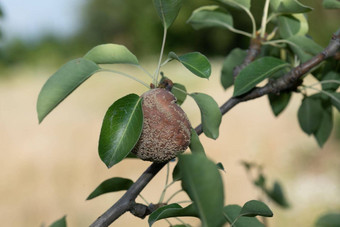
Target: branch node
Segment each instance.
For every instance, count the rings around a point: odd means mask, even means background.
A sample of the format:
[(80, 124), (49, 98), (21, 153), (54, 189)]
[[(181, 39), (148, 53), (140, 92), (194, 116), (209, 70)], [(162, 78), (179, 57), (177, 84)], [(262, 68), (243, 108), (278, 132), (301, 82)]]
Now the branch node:
[(150, 214), (159, 208), (166, 205), (165, 203), (153, 204), (152, 203), (147, 206), (143, 204), (133, 202), (130, 207), (129, 209), (130, 213), (139, 218), (143, 219)]

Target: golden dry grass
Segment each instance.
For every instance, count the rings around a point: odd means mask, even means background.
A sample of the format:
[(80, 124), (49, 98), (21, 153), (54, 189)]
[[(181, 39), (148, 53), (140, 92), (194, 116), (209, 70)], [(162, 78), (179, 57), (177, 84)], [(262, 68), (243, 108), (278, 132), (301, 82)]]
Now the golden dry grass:
[[(66, 214), (69, 226), (87, 226), (120, 197), (122, 192), (104, 195), (91, 201), (84, 201), (90, 192), (105, 179), (117, 176), (126, 177), (135, 180), (150, 163), (137, 160), (127, 160), (108, 170), (98, 157), (97, 148), (101, 122), (107, 108), (118, 98), (130, 92), (141, 94), (145, 88), (122, 77), (107, 74), (97, 75), (90, 79), (59, 106), (39, 126), (35, 108), (37, 96), (48, 75), (52, 74), (55, 69), (18, 68), (9, 71), (9, 77), (0, 80), (0, 156), (1, 163), (0, 180), (0, 218), (2, 226), (20, 227), (25, 226), (39, 226), (43, 223), (49, 224)], [(241, 205), (249, 200), (259, 198), (260, 194), (250, 183), (244, 170), (240, 164), (241, 160), (254, 161), (264, 166), (264, 171), (271, 183), (276, 178), (282, 183), (292, 208), (284, 210), (272, 203), (268, 203), (274, 212), (274, 217), (269, 222), (271, 226), (311, 226), (317, 217), (327, 211), (340, 209), (340, 168), (339, 143), (335, 141), (328, 142), (323, 149), (319, 149), (313, 138), (305, 135), (299, 127), (296, 114), (301, 98), (300, 94), (295, 96), (281, 117), (275, 118), (270, 110), (267, 99), (263, 98), (238, 105), (223, 118), (219, 140), (215, 141), (205, 138), (202, 134), (201, 139), (210, 158), (217, 162), (222, 162), (226, 170), (222, 175), (225, 184), (226, 204), (236, 203)], [(167, 76), (186, 85), (189, 92), (199, 91), (209, 93), (221, 105), (231, 94), (231, 89), (225, 92), (219, 84), (219, 73), (221, 61), (217, 60), (213, 68), (213, 74), (210, 80), (198, 79), (173, 62), (164, 69)], [(141, 194), (151, 202), (157, 202), (164, 184), (165, 168)], [(111, 226), (148, 226), (146, 220), (140, 220), (127, 213)], [(200, 118), (199, 111), (192, 100), (188, 99), (183, 106), (194, 126), (198, 123)], [(183, 192), (174, 201), (187, 200)], [(200, 225), (197, 220), (184, 218), (196, 226)], [(168, 226), (167, 222), (161, 221), (154, 226)], [(135, 70), (125, 69), (133, 73), (143, 74)], [(176, 185), (170, 192), (176, 191), (180, 185)]]

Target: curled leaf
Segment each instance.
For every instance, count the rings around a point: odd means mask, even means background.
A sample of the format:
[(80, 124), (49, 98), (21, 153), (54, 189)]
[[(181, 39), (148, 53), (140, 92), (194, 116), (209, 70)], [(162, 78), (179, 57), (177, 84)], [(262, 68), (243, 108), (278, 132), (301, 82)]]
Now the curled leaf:
[(139, 64), (137, 59), (136, 56), (131, 53), (125, 46), (116, 44), (103, 44), (95, 47), (90, 50), (84, 57), (85, 58), (91, 60), (96, 63), (99, 64), (130, 64), (137, 65)]
[(272, 217), (273, 215), (273, 213), (268, 206), (264, 203), (260, 201), (254, 200), (252, 200), (245, 203), (240, 212), (240, 215), (250, 217), (260, 216), (267, 217)]
[(194, 99), (198, 106), (200, 110), (201, 114), (201, 118), (203, 130), (204, 134), (208, 137), (213, 139), (217, 139), (219, 135), (219, 127), (221, 123), (222, 115), (218, 106), (218, 105), (214, 99), (208, 95), (201, 93), (193, 93), (189, 95)]
[(210, 63), (206, 57), (200, 53), (199, 52), (195, 52), (189, 53), (179, 56), (177, 56), (174, 52), (170, 52), (169, 54), (169, 58), (178, 60), (181, 63), (189, 70), (194, 74), (202, 78), (209, 78), (211, 73), (211, 67)]
[(213, 27), (217, 27), (228, 28), (233, 27), (233, 20), (231, 15), (226, 11), (222, 10), (223, 9), (218, 6), (215, 5), (211, 6), (204, 6), (197, 9), (193, 12), (191, 16), (188, 20), (187, 23), (191, 24), (194, 29), (199, 29)]

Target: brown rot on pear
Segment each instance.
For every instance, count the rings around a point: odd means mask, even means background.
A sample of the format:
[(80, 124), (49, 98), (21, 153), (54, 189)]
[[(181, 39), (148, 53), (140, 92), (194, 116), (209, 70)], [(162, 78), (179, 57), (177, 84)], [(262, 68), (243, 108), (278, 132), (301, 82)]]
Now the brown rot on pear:
[(143, 123), (143, 129), (140, 137), (132, 152), (137, 155), (140, 159), (155, 162), (165, 162), (174, 158), (188, 148), (190, 142), (191, 132), (191, 125), (185, 113), (176, 102), (176, 98), (168, 89), (172, 88), (168, 86), (163, 86), (166, 88), (154, 88), (142, 94)]

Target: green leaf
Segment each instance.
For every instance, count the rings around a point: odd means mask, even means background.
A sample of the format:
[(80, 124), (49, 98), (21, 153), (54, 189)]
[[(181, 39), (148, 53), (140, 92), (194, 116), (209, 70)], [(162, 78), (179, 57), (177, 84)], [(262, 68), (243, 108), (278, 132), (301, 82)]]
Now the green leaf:
[(277, 8), (277, 12), (280, 13), (290, 14), (295, 13), (304, 13), (309, 12), (313, 10), (314, 9), (308, 6), (303, 5), (303, 4), (296, 0), (281, 0), (279, 7)]
[(339, 227), (340, 225), (340, 213), (327, 213), (318, 218), (318, 219), (315, 224), (315, 227)]
[(289, 206), (289, 205), (286, 198), (285, 197), (283, 190), (279, 182), (276, 181), (273, 186), (272, 190), (267, 190), (265, 191), (268, 197), (270, 198), (279, 205), (284, 208), (290, 207)]
[(268, 217), (272, 217), (273, 215), (273, 213), (268, 206), (264, 203), (260, 201), (254, 200), (252, 200), (245, 203), (240, 212), (240, 215), (243, 216), (252, 217), (259, 216)]
[(280, 36), (285, 39), (296, 35), (303, 36), (307, 34), (308, 30), (308, 23), (306, 17), (302, 14), (290, 14), (292, 15), (287, 15), (279, 16), (278, 19)]
[(224, 197), (223, 185), (221, 177), (217, 167), (213, 162), (207, 159), (204, 155), (196, 154), (190, 155), (180, 155), (178, 164), (180, 169), (180, 173), (182, 178), (182, 187), (187, 193), (193, 202), (197, 210), (203, 226), (208, 227), (217, 227), (222, 216)]
[(213, 139), (217, 139), (219, 135), (219, 127), (221, 122), (222, 116), (222, 115), (218, 106), (218, 105), (213, 98), (208, 95), (201, 93), (193, 93), (189, 95), (194, 99), (198, 106), (200, 110), (201, 114), (201, 120), (204, 134), (208, 137)]
[(90, 194), (86, 200), (89, 200), (99, 196), (106, 193), (114, 192), (124, 190), (128, 190), (133, 183), (133, 181), (129, 179), (117, 177), (115, 177), (104, 181)]
[(173, 182), (174, 181), (182, 180), (181, 179), (180, 168), (178, 164), (179, 163), (177, 163), (172, 173)]
[(66, 218), (66, 216), (65, 216), (60, 219), (51, 224), (50, 227), (67, 227)]
[(301, 61), (304, 62), (308, 61), (310, 59), (315, 55), (316, 55), (321, 52), (322, 52), (323, 48), (312, 40), (313, 39), (308, 38), (305, 36), (301, 36), (295, 35), (297, 36), (292, 36), (287, 39), (289, 41), (294, 44), (289, 44), (295, 54), (297, 54)]
[(161, 20), (164, 28), (168, 29), (172, 24), (176, 18), (182, 5), (182, 0), (153, 0), (154, 5), (156, 9), (157, 13)]
[(314, 136), (316, 139), (320, 147), (323, 147), (324, 143), (326, 142), (330, 135), (333, 127), (333, 118), (332, 107), (330, 106), (324, 110), (322, 114), (321, 121), (318, 129), (314, 132)]
[(323, 76), (322, 80), (323, 82), (332, 80), (333, 81), (338, 81), (338, 83), (330, 82), (332, 83), (323, 83), (322, 85), (322, 89), (325, 90), (332, 91), (336, 91), (338, 89), (340, 81), (340, 74), (334, 71), (329, 71)]
[(84, 57), (84, 58), (92, 61), (98, 64), (130, 64), (137, 65), (139, 64), (137, 59), (136, 56), (131, 53), (125, 46), (116, 44), (103, 44), (95, 47), (90, 50)]
[(256, 163), (242, 160), (241, 162), (240, 162), (243, 167), (244, 167), (246, 171), (249, 171), (253, 168), (257, 166), (257, 165)]
[(340, 111), (340, 92), (336, 93), (332, 93), (331, 101), (333, 106), (337, 108), (338, 111)]
[(324, 8), (329, 9), (340, 9), (340, 1), (338, 0), (323, 0), (322, 4)]
[(190, 205), (184, 208), (183, 208), (179, 205), (175, 203), (174, 204), (170, 204), (159, 208), (150, 215), (148, 220), (149, 226), (152, 226), (156, 221), (167, 218), (176, 217), (180, 217), (189, 216), (198, 217), (197, 211), (196, 210), (193, 204)]
[(192, 153), (200, 153), (205, 154), (204, 148), (201, 143), (199, 139), (198, 133), (197, 135), (195, 128), (194, 130), (192, 127), (191, 132), (191, 138), (189, 147)]
[(174, 83), (171, 91), (173, 93), (177, 100), (177, 104), (179, 105), (183, 105), (182, 104), (185, 100), (187, 96), (187, 91), (184, 85), (178, 83)]
[(270, 6), (273, 11), (277, 11), (278, 8), (282, 0), (270, 0)]
[(169, 58), (178, 60), (181, 63), (189, 70), (194, 74), (202, 78), (209, 78), (211, 73), (211, 67), (210, 63), (206, 57), (200, 53), (199, 52), (195, 52), (189, 53), (179, 56), (177, 56), (174, 52), (170, 52), (169, 54)]
[(107, 166), (109, 168), (116, 164), (125, 158), (133, 148), (137, 142), (140, 136), (142, 131), (143, 121), (143, 116), (141, 103), (141, 99), (138, 95), (134, 94), (130, 94), (113, 103), (113, 104), (108, 110), (104, 118), (101, 130), (99, 142), (99, 155), (102, 160)]
[(314, 133), (315, 132), (316, 132), (319, 127), (323, 113), (323, 107), (322, 107), (320, 99), (315, 99), (308, 97), (307, 97), (302, 100), (302, 103), (298, 111), (298, 117), (299, 123), (303, 131), (309, 135)]
[[(264, 226), (257, 218), (253, 217), (240, 217), (239, 215), (242, 208), (238, 205), (228, 205), (223, 208), (225, 218), (222, 222), (221, 220), (220, 226), (222, 226), (226, 221), (231, 224), (234, 223), (233, 226), (234, 227), (264, 227)], [(235, 221), (238, 217), (238, 219), (235, 223)]]
[(290, 100), (291, 96), (291, 92), (283, 92), (278, 95), (274, 94), (269, 94), (268, 96), (270, 103), (271, 108), (275, 116), (278, 116), (287, 106)]
[(265, 79), (269, 77), (274, 73), (283, 68), (288, 66), (287, 63), (279, 59), (271, 57), (263, 57), (252, 62), (241, 71), (235, 80), (234, 92), (233, 96), (235, 97), (243, 94), (249, 91), (255, 87), (259, 83)]
[(265, 186), (266, 182), (266, 177), (261, 173), (259, 173), (257, 179), (253, 182), (255, 186), (256, 186), (262, 189), (262, 190), (266, 190)]
[(210, 5), (212, 6), (204, 6), (197, 9), (193, 12), (191, 16), (188, 20), (187, 23), (191, 24), (193, 28), (198, 30), (199, 29), (213, 27), (220, 27), (230, 29), (228, 28), (233, 27), (233, 20), (231, 15), (220, 7), (215, 5)]
[(39, 122), (40, 124), (44, 118), (60, 103), (79, 86), (87, 79), (101, 68), (93, 62), (86, 59), (80, 58), (81, 59), (76, 59), (69, 62), (64, 65), (55, 73), (48, 79), (40, 91), (37, 103), (37, 110)]
[(234, 84), (234, 76), (233, 72), (235, 67), (241, 65), (247, 55), (247, 52), (248, 51), (237, 48), (236, 48), (232, 50), (225, 59), (223, 63), (221, 75), (221, 83), (224, 89), (226, 89), (232, 85)]
[(134, 153), (130, 152), (126, 157), (127, 158), (134, 158), (132, 159), (137, 158), (138, 158)]
[(234, 7), (238, 9), (246, 8), (246, 9), (250, 10), (251, 4), (251, 0), (217, 0), (217, 1), (222, 3), (228, 6)]
[(217, 168), (220, 170), (221, 170), (225, 172), (225, 169), (222, 163), (220, 162), (216, 164)]

